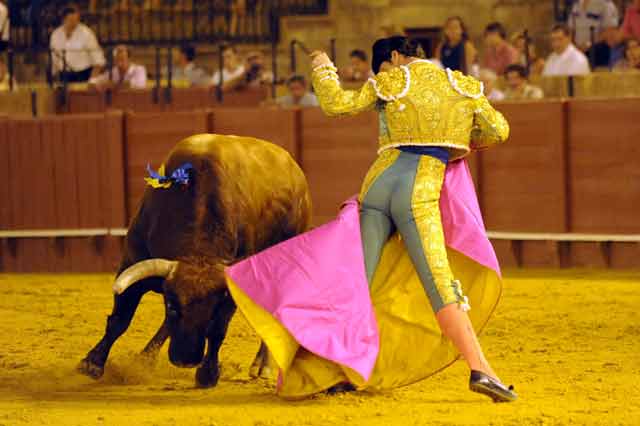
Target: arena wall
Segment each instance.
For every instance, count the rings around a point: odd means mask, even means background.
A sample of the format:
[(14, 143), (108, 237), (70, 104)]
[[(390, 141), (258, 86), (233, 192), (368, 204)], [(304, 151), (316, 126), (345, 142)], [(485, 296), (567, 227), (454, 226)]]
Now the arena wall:
[[(120, 255), (126, 225), (134, 214), (145, 186), (143, 179), (147, 162), (157, 169), (175, 142), (192, 134), (204, 132), (247, 135), (267, 139), (286, 148), (306, 172), (314, 203), (316, 225), (334, 217), (342, 201), (357, 193), (365, 172), (375, 157), (378, 121), (375, 113), (340, 119), (328, 119), (317, 108), (298, 111), (241, 107), (221, 107), (188, 112), (184, 111), (74, 113), (38, 118), (0, 117), (0, 259), (0, 272), (77, 272), (114, 271)], [(640, 227), (634, 207), (640, 204), (640, 172), (632, 160), (639, 155), (640, 122), (632, 120), (640, 109), (640, 98), (630, 99), (550, 101), (535, 103), (505, 103), (498, 106), (511, 123), (512, 135), (507, 145), (469, 156), (485, 221), (503, 266), (525, 267), (589, 267), (640, 268)], [(184, 105), (192, 102), (186, 95)]]

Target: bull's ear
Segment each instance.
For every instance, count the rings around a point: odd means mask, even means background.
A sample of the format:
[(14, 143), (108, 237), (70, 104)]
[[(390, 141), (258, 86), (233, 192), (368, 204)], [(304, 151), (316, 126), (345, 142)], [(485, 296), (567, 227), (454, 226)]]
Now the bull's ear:
[(113, 286), (113, 290), (115, 294), (119, 295), (121, 294), (134, 284), (146, 278), (155, 277), (167, 278), (174, 272), (178, 265), (178, 262), (169, 260), (156, 258), (138, 262), (125, 270), (118, 276)]

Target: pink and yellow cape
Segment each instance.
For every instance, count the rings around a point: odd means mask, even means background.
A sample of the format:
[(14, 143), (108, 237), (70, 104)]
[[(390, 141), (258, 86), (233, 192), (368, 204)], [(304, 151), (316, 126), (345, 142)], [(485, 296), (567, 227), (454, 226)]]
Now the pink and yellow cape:
[[(352, 382), (358, 389), (383, 390), (407, 385), (423, 379), (443, 369), (455, 361), (459, 354), (441, 332), (421, 283), (399, 236), (395, 235), (387, 242), (370, 290), (366, 279), (360, 233), (358, 204), (354, 197), (346, 202), (335, 220), (270, 248), (227, 269), (228, 287), (240, 310), (268, 347), (279, 369), (277, 393), (284, 398), (300, 398), (314, 394), (342, 382)], [(470, 318), (478, 333), (484, 326), (497, 305), (501, 292), (501, 274), (495, 253), (487, 237), (471, 176), (465, 160), (449, 163), (439, 202), (450, 264), (455, 277), (460, 281), (471, 305)]]

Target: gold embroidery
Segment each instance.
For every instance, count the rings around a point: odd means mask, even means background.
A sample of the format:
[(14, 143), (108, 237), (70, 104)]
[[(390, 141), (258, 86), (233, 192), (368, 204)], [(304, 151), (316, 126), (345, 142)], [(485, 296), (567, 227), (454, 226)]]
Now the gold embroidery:
[(447, 255), (445, 240), (441, 220), (439, 203), (441, 187), (444, 179), (445, 165), (441, 161), (429, 156), (421, 156), (416, 175), (412, 197), (412, 209), (417, 228), (421, 238), (426, 260), (431, 272), (437, 290), (445, 305), (450, 303), (457, 302), (461, 296), (455, 286)]
[(474, 126), (471, 135), (471, 149), (478, 150), (486, 149), (496, 144), (504, 142), (508, 138), (510, 130), (508, 123), (500, 112), (496, 111), (489, 103), (487, 99), (483, 97), (475, 101), (474, 118)]
[(399, 150), (387, 150), (382, 153), (379, 156), (370, 168), (363, 182), (359, 197), (360, 203), (364, 199), (371, 186), (381, 174), (393, 164), (399, 156), (400, 152)]
[[(503, 116), (493, 108), (481, 93), (482, 86), (475, 78), (452, 71), (450, 80), (446, 72), (426, 61), (417, 61), (402, 68), (394, 68), (390, 71), (380, 73), (357, 91), (342, 90), (335, 71), (326, 68), (314, 71), (311, 78), (322, 109), (329, 115), (349, 115), (373, 108), (377, 99), (376, 88), (384, 97), (395, 97), (405, 92), (407, 80), (410, 84), (406, 95), (385, 105), (388, 134), (381, 134), (379, 142), (379, 153), (391, 146), (413, 145), (446, 147), (450, 152), (451, 161), (465, 156), (471, 149), (483, 149), (505, 141), (509, 133), (509, 126)], [(409, 78), (404, 74), (408, 66)]]

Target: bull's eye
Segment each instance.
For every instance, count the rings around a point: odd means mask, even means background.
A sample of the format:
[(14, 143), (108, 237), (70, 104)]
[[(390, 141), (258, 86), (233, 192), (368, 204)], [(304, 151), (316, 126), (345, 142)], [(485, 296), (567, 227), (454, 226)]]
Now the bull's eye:
[(171, 318), (177, 318), (179, 315), (179, 313), (175, 306), (172, 302), (167, 302), (166, 304), (166, 308), (167, 316)]

